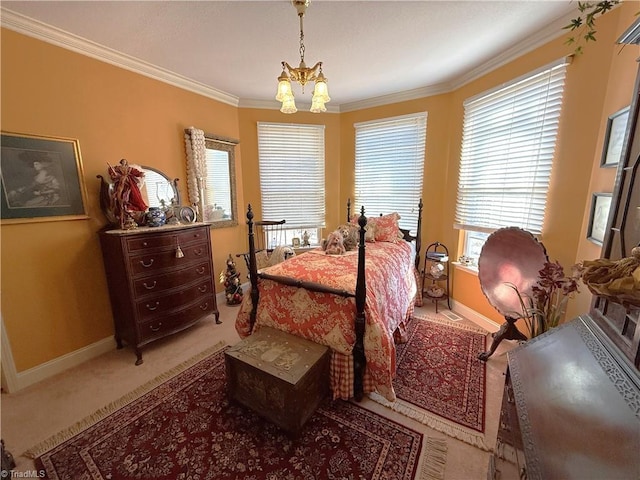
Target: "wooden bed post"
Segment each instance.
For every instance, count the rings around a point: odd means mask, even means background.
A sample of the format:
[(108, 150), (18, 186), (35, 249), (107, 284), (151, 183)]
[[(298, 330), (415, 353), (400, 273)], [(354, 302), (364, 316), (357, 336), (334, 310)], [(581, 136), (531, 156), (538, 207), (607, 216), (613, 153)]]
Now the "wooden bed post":
[(363, 382), (366, 363), (366, 359), (364, 347), (365, 319), (366, 284), (365, 271), (365, 227), (367, 223), (367, 219), (364, 214), (364, 207), (362, 207), (358, 223), (360, 227), (359, 234), (358, 263), (358, 268), (356, 290), (356, 310), (355, 327), (356, 341), (352, 352), (354, 361), (354, 398), (358, 401), (362, 401), (364, 390), (364, 386)]
[(420, 262), (421, 240), (421, 224), (422, 220), (423, 202), (421, 197), (420, 199), (418, 207), (419, 208), (418, 217), (416, 236), (416, 252), (415, 265), (416, 269), (420, 270)]
[(348, 198), (347, 203), (347, 214), (346, 223), (350, 223), (351, 219), (350, 221), (351, 214), (350, 212), (351, 210), (351, 202), (350, 198)]
[(256, 319), (259, 296), (258, 284), (257, 265), (254, 234), (253, 227), (253, 220), (254, 216), (251, 205), (249, 203), (247, 214), (246, 213), (248, 229), (249, 253), (249, 274), (251, 286), (251, 292), (250, 292), (252, 303), (252, 308), (250, 314), (250, 330), (253, 331)]

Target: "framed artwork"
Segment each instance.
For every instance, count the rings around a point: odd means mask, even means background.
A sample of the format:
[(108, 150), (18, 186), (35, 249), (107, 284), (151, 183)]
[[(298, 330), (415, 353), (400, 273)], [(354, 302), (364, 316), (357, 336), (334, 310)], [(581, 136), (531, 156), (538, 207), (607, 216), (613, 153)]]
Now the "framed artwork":
[(80, 149), (78, 140), (71, 139), (1, 132), (0, 151), (0, 220), (4, 223), (19, 223), (83, 219), (88, 218), (86, 208), (87, 200), (83, 177)]
[(196, 210), (192, 207), (188, 206), (182, 206), (179, 211), (178, 218), (180, 222), (185, 224), (194, 223), (197, 218), (197, 214)]
[(299, 248), (301, 247), (301, 243), (300, 238), (296, 237), (295, 237), (293, 238), (292, 239), (292, 247), (295, 248)]
[(599, 245), (602, 245), (606, 231), (606, 229), (612, 197), (612, 193), (593, 193), (587, 236), (589, 240)]
[(630, 107), (626, 107), (613, 114), (608, 117), (603, 150), (601, 161), (601, 167), (616, 167), (621, 159), (623, 143), (629, 116)]

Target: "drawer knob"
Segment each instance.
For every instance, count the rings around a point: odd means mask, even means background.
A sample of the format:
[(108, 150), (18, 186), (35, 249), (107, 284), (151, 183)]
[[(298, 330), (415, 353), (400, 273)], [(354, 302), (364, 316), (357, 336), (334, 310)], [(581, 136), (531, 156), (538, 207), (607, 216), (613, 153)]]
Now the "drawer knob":
[(151, 311), (152, 311), (156, 310), (159, 306), (159, 302), (157, 301), (156, 300), (155, 304), (146, 304), (146, 308)]
[(203, 266), (200, 268), (196, 269), (196, 272), (201, 275), (205, 272), (206, 268)]
[(201, 310), (207, 310), (208, 308), (208, 303), (208, 302), (201, 305), (200, 306)]
[(154, 333), (155, 332), (159, 331), (162, 326), (162, 324), (163, 323), (159, 322), (157, 327), (155, 327), (152, 325), (150, 325), (150, 331), (151, 329)]
[(201, 256), (203, 253), (203, 249), (199, 248), (200, 249), (194, 249), (194, 254), (198, 256)]
[(147, 282), (144, 282), (143, 285), (146, 289), (150, 290), (154, 289), (157, 284), (158, 283), (154, 280), (152, 284), (151, 285), (147, 285)]
[(152, 257), (147, 265), (144, 260), (140, 260), (140, 263), (143, 267), (148, 268), (152, 266), (154, 262), (154, 260)]
[(202, 293), (206, 292), (208, 290), (207, 285), (203, 285), (199, 287), (198, 286), (198, 290)]

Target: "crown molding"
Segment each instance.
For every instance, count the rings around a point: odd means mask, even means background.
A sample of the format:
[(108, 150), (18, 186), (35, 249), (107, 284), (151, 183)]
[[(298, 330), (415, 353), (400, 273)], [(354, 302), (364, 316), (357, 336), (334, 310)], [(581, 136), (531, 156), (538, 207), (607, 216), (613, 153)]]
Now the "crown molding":
[(79, 36), (72, 34), (4, 8), (0, 6), (0, 25), (5, 28), (113, 65), (177, 87), (236, 107), (240, 104), (238, 97), (229, 94), (192, 80), (175, 73), (113, 50)]
[(523, 41), (515, 45), (504, 52), (465, 74), (455, 79), (451, 84), (453, 90), (457, 89), (493, 71), (559, 37), (567, 34), (563, 27), (569, 24), (571, 19), (575, 17), (577, 13), (576, 9), (548, 25)]
[[(239, 108), (279, 109), (278, 103), (264, 100), (242, 99), (127, 55), (105, 47), (91, 41), (14, 12), (0, 6), (0, 22), (1, 26), (29, 36), (154, 79)], [(327, 107), (327, 113), (341, 113), (408, 101), (451, 92), (479, 78), (554, 39), (566, 33), (563, 28), (576, 16), (577, 8), (506, 51), (465, 74), (451, 81), (367, 99)], [(299, 104), (299, 111), (308, 110), (310, 104)]]
[(439, 94), (448, 93), (453, 89), (450, 83), (445, 82), (437, 85), (423, 87), (371, 98), (359, 101), (340, 104), (340, 112), (346, 112), (353, 111), (380, 106), (408, 101), (415, 100)]
[(448, 93), (457, 89), (479, 78), (529, 52), (565, 34), (563, 27), (569, 24), (578, 12), (577, 7), (566, 15), (551, 23), (525, 40), (515, 45), (506, 51), (465, 74), (451, 81), (429, 86), (349, 103), (340, 104), (340, 112), (353, 111), (423, 98), (433, 95)]

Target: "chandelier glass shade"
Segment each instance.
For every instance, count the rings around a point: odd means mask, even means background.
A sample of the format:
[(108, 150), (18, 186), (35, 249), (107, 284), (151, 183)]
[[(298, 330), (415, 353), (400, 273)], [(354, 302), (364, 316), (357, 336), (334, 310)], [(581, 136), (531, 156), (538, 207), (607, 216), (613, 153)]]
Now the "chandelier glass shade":
[(314, 113), (326, 112), (325, 104), (331, 100), (328, 94), (327, 80), (322, 71), (322, 62), (318, 62), (312, 67), (307, 67), (304, 61), (305, 48), (304, 43), (303, 20), (306, 9), (309, 4), (309, 0), (292, 0), (292, 4), (297, 10), (300, 21), (300, 63), (298, 67), (293, 67), (286, 62), (282, 61), (282, 72), (278, 79), (278, 87), (277, 94), (275, 98), (282, 103), (280, 111), (284, 113), (293, 113), (297, 112), (291, 82), (294, 81), (301, 85), (303, 94), (305, 85), (310, 82), (315, 82), (310, 111)]

